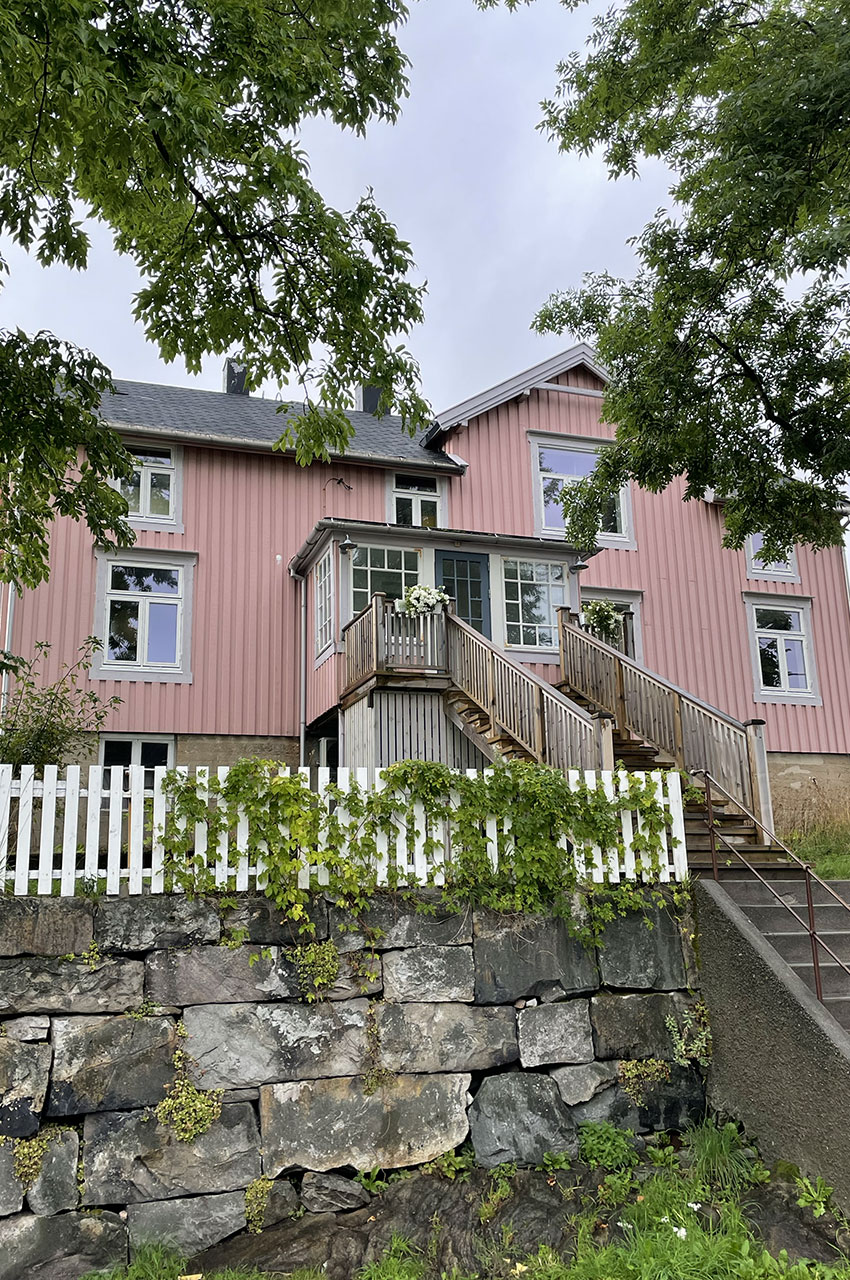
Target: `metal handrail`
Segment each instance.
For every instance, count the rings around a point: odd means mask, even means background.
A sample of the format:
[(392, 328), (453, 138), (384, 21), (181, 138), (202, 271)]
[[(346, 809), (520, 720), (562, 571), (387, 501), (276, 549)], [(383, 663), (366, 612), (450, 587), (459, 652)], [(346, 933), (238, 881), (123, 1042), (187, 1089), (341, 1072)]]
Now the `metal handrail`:
[[(828, 883), (824, 881), (780, 839), (705, 770), (694, 771), (705, 779), (706, 823), (708, 830), (714, 880), (719, 882), (719, 870), (717, 854), (717, 837), (742, 862), (747, 869), (803, 927), (810, 937), (816, 994), (819, 1002), (824, 1003), (820, 965), (819, 946), (850, 978), (850, 967), (838, 958), (816, 929), (812, 888), (813, 881), (823, 888), (850, 914), (850, 906)], [(731, 843), (715, 825), (713, 811), (712, 786), (743, 811), (770, 840), (781, 848), (791, 860), (803, 870), (805, 882), (808, 924), (741, 853), (739, 847)]]

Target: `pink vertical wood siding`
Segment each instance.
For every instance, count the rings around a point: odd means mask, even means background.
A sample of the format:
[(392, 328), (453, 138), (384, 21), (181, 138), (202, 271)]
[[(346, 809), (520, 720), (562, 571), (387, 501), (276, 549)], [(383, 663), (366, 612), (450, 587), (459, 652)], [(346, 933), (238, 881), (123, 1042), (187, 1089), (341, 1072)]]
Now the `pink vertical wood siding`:
[[(636, 551), (607, 548), (594, 557), (581, 580), (587, 586), (642, 590), (641, 619), (645, 665), (740, 720), (765, 719), (768, 749), (792, 752), (850, 752), (850, 614), (842, 550), (836, 549), (815, 554), (803, 547), (796, 552), (801, 584), (747, 578), (745, 553), (722, 549), (722, 508), (700, 501), (682, 502), (683, 483), (677, 482), (660, 496), (631, 487)], [(532, 459), (528, 432), (551, 432), (566, 436), (612, 438), (614, 428), (599, 421), (600, 402), (597, 398), (534, 390), (529, 396), (509, 402), (455, 429), (446, 446), (469, 463), (467, 476), (450, 480), (452, 521), (456, 527), (520, 534), (535, 533)], [(813, 646), (822, 707), (755, 701), (744, 593), (812, 598)], [(590, 372), (573, 371), (560, 382), (602, 387)]]
[[(139, 532), (136, 548), (197, 552), (191, 654), (192, 684), (98, 680), (94, 686), (104, 698), (117, 693), (124, 701), (105, 726), (110, 731), (285, 736), (298, 734), (299, 708), (298, 666), (299, 594), (286, 566), (317, 520), (326, 514), (384, 521), (386, 517), (386, 472), (355, 465), (331, 464), (302, 468), (284, 456), (185, 446), (182, 500), (185, 533)], [(52, 678), (94, 628), (95, 558), (90, 536), (85, 528), (64, 519), (53, 535), (51, 581), (17, 600), (13, 649), (28, 654), (37, 639), (53, 642), (48, 674)], [(308, 673), (313, 665), (312, 618), (308, 638)], [(331, 482), (338, 475), (353, 487), (350, 492)]]

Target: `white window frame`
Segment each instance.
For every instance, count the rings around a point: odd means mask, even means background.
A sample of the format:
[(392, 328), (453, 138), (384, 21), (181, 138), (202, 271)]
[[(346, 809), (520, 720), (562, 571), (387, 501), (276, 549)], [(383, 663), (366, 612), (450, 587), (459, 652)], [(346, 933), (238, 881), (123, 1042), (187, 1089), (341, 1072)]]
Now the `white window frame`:
[(801, 583), (797, 562), (796, 549), (792, 548), (786, 565), (766, 564), (756, 558), (756, 549), (753, 544), (753, 535), (748, 535), (745, 544), (745, 549), (747, 572), (747, 578), (752, 579)]
[[(140, 512), (128, 514), (127, 519), (134, 529), (151, 531), (162, 530), (174, 533), (183, 533), (182, 513), (183, 497), (183, 447), (168, 440), (144, 439), (123, 439), (124, 446), (133, 455), (135, 448), (156, 448), (167, 449), (171, 455), (171, 465), (140, 463), (137, 469), (141, 472), (140, 495)], [(151, 472), (169, 471), (172, 476), (172, 498), (170, 515), (166, 516), (151, 514), (149, 510), (150, 480)], [(114, 481), (114, 486), (119, 492), (121, 488), (120, 481)]]
[[(197, 560), (197, 553), (165, 552), (154, 549), (137, 548), (131, 552), (97, 550), (97, 561), (94, 627), (92, 633), (100, 639), (102, 647), (95, 656), (89, 675), (90, 680), (139, 681), (162, 683), (192, 683), (191, 646), (194, 582), (194, 571)], [(116, 594), (135, 600), (134, 593), (114, 593), (111, 589), (110, 578), (112, 565), (151, 566), (161, 569), (177, 569), (181, 575), (181, 593), (179, 597), (144, 594), (145, 599), (178, 604), (178, 661), (173, 664), (149, 664), (139, 661), (134, 663), (109, 661), (107, 655), (109, 624), (109, 602)], [(144, 628), (140, 626), (140, 638), (144, 639)]]
[[(501, 598), (502, 623), (505, 649), (518, 656), (524, 653), (531, 655), (530, 660), (534, 660), (537, 655), (549, 655), (559, 653), (557, 628), (558, 624), (557, 614), (554, 610), (551, 625), (555, 642), (551, 645), (530, 645), (523, 641), (517, 643), (508, 641), (508, 627), (518, 625), (522, 628), (524, 623), (508, 622), (507, 613), (508, 601), (507, 594), (506, 563), (511, 562), (525, 562), (535, 565), (544, 565), (548, 568), (561, 568), (563, 578), (564, 606), (568, 605), (570, 596), (569, 567), (566, 562), (531, 556), (518, 553), (500, 557), (499, 574), (499, 583)], [(524, 625), (546, 626), (551, 624), (542, 623)], [(496, 603), (491, 596), (491, 610)], [(521, 611), (522, 596), (520, 587), (520, 615)], [(554, 585), (549, 581), (548, 586)]]
[(313, 571), (314, 597), (314, 649), (317, 658), (334, 645), (334, 607), (335, 577), (333, 567), (333, 549), (329, 548), (317, 562)]
[[(747, 613), (747, 626), (754, 685), (754, 703), (780, 703), (819, 706), (823, 704), (819, 692), (814, 651), (812, 624), (812, 598), (798, 596), (762, 595), (742, 593)], [(758, 639), (761, 634), (768, 634), (756, 627), (756, 608), (761, 609), (793, 609), (801, 614), (802, 631), (793, 633), (771, 632), (772, 636), (790, 635), (802, 639), (804, 656), (809, 682), (808, 690), (795, 690), (787, 688), (767, 688), (763, 687)], [(780, 668), (784, 662), (784, 657), (780, 657)]]
[[(397, 527), (414, 529), (426, 527), (421, 524), (421, 500), (435, 501), (437, 505), (437, 529), (446, 527), (446, 489), (443, 477), (396, 470), (388, 474), (387, 503), (387, 522), (397, 526), (396, 512), (396, 499), (400, 497), (413, 499), (414, 523), (410, 526)], [(436, 489), (432, 492), (421, 493), (398, 486), (397, 482), (400, 477), (414, 482), (422, 478), (436, 483)]]
[(109, 741), (130, 742), (132, 746), (131, 753), (131, 765), (141, 765), (141, 743), (151, 742), (164, 743), (167, 747), (168, 752), (166, 768), (174, 768), (175, 750), (175, 735), (148, 733), (127, 733), (105, 732), (100, 734), (99, 745), (98, 763), (103, 767), (105, 751), (105, 743)]
[[(610, 446), (610, 441), (571, 437), (546, 433), (529, 433), (534, 490), (535, 534), (540, 537), (562, 540), (564, 536), (563, 527), (554, 529), (545, 525), (545, 505), (543, 499), (543, 484), (545, 477), (540, 468), (539, 447), (560, 448), (599, 455), (603, 449)], [(619, 490), (619, 503), (622, 532), (616, 533), (598, 532), (596, 540), (596, 546), (632, 550), (636, 549), (630, 485), (626, 484)]]
[[(399, 551), (403, 553), (413, 553), (417, 556), (416, 583), (405, 583), (405, 575), (410, 574), (414, 571), (402, 569), (402, 586), (422, 584), (425, 580), (423, 569), (423, 557), (420, 549), (415, 547), (387, 544), (370, 543), (360, 545), (356, 549), (368, 552), (375, 551)], [(349, 582), (351, 616), (355, 616), (361, 610), (355, 607), (354, 600), (355, 587), (354, 582), (354, 573), (357, 568), (367, 568), (369, 576), (369, 585), (367, 589), (367, 605), (374, 592), (371, 583), (371, 574), (373, 569), (380, 569), (380, 566), (358, 566), (353, 562), (356, 552), (352, 550), (350, 559)]]

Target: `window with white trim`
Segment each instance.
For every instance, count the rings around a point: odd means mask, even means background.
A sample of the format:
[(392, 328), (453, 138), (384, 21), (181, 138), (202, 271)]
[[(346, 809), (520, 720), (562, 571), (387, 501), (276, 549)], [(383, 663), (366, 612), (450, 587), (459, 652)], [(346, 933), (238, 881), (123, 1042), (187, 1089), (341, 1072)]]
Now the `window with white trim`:
[[(564, 487), (586, 478), (595, 468), (600, 448), (591, 444), (553, 440), (542, 441), (538, 438), (533, 443), (540, 525), (540, 532), (544, 535), (563, 534), (564, 516), (560, 496)], [(625, 486), (610, 502), (604, 514), (598, 541), (600, 545), (615, 545), (630, 540), (628, 508), (628, 491)]]
[(796, 562), (796, 555), (793, 549), (787, 561), (775, 562), (764, 562), (759, 556), (763, 546), (763, 535), (759, 533), (748, 535), (746, 542), (747, 577), (752, 578), (775, 580), (800, 581)]
[(329, 550), (316, 565), (314, 573), (315, 652), (317, 656), (333, 642), (333, 589), (332, 554)]
[(812, 694), (814, 686), (811, 660), (808, 610), (802, 605), (781, 605), (765, 602), (751, 603), (751, 617), (758, 664), (757, 669), (762, 693), (794, 696)]
[(359, 546), (352, 553), (352, 605), (355, 615), (367, 606), (372, 595), (377, 592), (382, 592), (390, 599), (400, 599), (409, 586), (417, 585), (419, 578), (419, 552), (412, 550), (365, 546)]
[(503, 559), (503, 570), (507, 645), (528, 648), (552, 648), (557, 646), (556, 608), (566, 603), (565, 565), (546, 561)]
[(97, 566), (95, 613), (93, 632), (101, 641), (102, 647), (95, 657), (90, 673), (90, 679), (135, 680), (181, 683), (191, 683), (191, 627), (194, 572), (197, 557), (195, 553), (163, 552), (152, 549), (138, 549), (127, 552), (96, 551)]
[(178, 490), (178, 472), (182, 451), (171, 446), (135, 442), (127, 446), (137, 465), (129, 478), (120, 480), (117, 487), (127, 501), (129, 510), (128, 517), (133, 524), (142, 521), (157, 525), (173, 525), (177, 522)]
[(392, 494), (394, 523), (407, 527), (441, 528), (441, 499), (439, 479), (434, 476), (416, 476), (401, 474), (395, 474)]

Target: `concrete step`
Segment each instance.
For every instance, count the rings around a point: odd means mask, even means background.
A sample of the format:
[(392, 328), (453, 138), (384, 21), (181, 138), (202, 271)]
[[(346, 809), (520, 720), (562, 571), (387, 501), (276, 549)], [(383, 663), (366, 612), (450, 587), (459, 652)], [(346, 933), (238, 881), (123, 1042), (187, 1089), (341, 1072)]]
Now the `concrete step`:
[[(765, 905), (773, 905), (775, 900), (767, 887), (754, 877), (741, 876), (724, 880), (724, 888), (739, 904), (750, 903)], [(792, 904), (806, 905), (807, 901), (805, 882), (797, 866), (795, 877), (782, 878), (780, 883), (774, 885), (784, 900)], [(812, 898), (815, 905), (830, 906), (839, 905), (826, 887), (812, 880)], [(850, 881), (830, 881), (829, 885), (850, 907)], [(848, 927), (850, 927), (850, 912), (848, 912)]]
[[(839, 965), (827, 960), (822, 959), (819, 964), (821, 980), (822, 992), (824, 996), (841, 996), (850, 998), (850, 974)], [(806, 984), (814, 993), (815, 989), (814, 966), (810, 961), (808, 964), (802, 963), (795, 963), (790, 966), (793, 970)]]
[[(741, 908), (763, 934), (774, 933), (794, 933), (807, 924), (807, 911), (799, 905), (794, 906), (793, 912), (777, 904), (772, 906), (741, 903)], [(844, 908), (836, 907), (818, 906), (815, 910), (815, 926), (819, 933), (842, 932), (848, 925), (848, 913)]]
[(842, 995), (838, 996), (834, 995), (825, 995), (823, 1003), (828, 1012), (834, 1017), (839, 1024), (847, 1030), (850, 1030), (850, 996)]
[[(773, 946), (786, 962), (792, 965), (810, 963), (812, 959), (811, 939), (807, 932), (800, 930), (796, 932), (767, 932), (764, 936)], [(838, 959), (850, 965), (850, 927), (844, 930), (836, 931), (819, 932), (819, 937)], [(831, 961), (829, 955), (822, 948), (820, 954), (824, 963)], [(848, 917), (848, 926), (850, 926), (850, 917)]]

